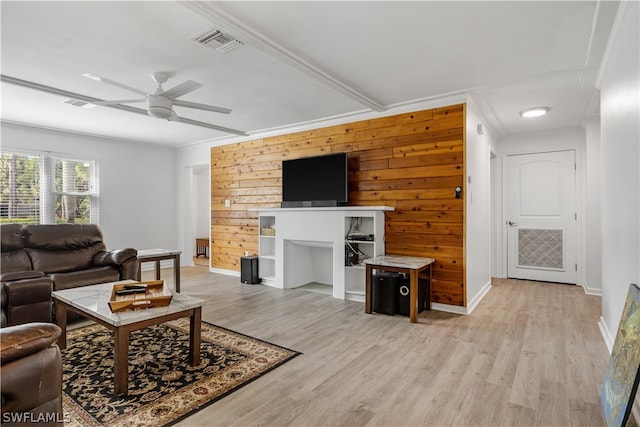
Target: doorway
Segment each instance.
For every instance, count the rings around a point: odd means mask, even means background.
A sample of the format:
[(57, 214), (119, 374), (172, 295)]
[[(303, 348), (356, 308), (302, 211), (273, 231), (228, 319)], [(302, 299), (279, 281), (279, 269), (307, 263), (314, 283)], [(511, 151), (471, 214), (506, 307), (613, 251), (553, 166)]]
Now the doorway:
[(506, 173), (507, 237), (507, 277), (531, 280), (577, 284), (577, 246), (576, 179), (576, 155), (574, 150), (507, 156)]

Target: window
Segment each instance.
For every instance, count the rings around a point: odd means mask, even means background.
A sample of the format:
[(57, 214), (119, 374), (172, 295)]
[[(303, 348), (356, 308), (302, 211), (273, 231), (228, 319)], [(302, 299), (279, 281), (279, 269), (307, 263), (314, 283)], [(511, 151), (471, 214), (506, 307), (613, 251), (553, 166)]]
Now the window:
[(34, 156), (2, 152), (0, 158), (0, 222), (13, 222), (27, 224), (40, 222), (40, 167), (41, 161), (40, 156)]
[(53, 224), (58, 223), (98, 223), (98, 162), (93, 160), (84, 160), (58, 155), (29, 154), (2, 152), (0, 156), (0, 195), (0, 222)]
[(53, 163), (55, 218), (55, 223), (97, 223), (97, 191), (95, 191), (95, 185), (97, 181), (95, 174), (96, 166), (94, 161), (82, 161), (53, 157)]

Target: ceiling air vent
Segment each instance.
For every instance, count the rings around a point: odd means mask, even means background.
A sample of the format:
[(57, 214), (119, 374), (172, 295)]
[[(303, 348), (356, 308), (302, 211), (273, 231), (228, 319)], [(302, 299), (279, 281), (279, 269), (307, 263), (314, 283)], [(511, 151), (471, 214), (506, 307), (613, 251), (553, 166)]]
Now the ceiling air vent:
[(208, 47), (212, 48), (221, 53), (226, 53), (242, 45), (243, 43), (239, 41), (232, 36), (217, 29), (212, 29), (192, 38), (197, 42)]

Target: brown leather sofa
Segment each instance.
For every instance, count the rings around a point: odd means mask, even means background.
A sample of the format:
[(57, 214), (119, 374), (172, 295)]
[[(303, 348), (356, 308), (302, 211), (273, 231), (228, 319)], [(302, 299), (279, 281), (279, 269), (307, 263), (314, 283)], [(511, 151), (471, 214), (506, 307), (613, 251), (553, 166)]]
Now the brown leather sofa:
[(41, 425), (46, 426), (63, 425), (62, 392), (62, 364), (61, 353), (55, 342), (62, 332), (57, 325), (50, 323), (30, 323), (0, 329), (0, 370), (1, 410), (0, 421), (3, 425)]
[(0, 230), (0, 300), (1, 310), (0, 327), (8, 326), (32, 322), (52, 322), (52, 291), (127, 279), (136, 280), (138, 266), (136, 250), (131, 248), (108, 251), (104, 242), (102, 232), (97, 225), (62, 224), (56, 225), (38, 225), (2, 224)]

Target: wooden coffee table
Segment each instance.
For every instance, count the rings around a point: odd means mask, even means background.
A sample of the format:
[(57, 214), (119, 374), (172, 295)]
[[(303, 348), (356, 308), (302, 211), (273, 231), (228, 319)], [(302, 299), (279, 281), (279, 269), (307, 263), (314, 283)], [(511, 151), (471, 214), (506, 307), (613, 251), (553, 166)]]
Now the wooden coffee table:
[(52, 292), (56, 306), (56, 322), (62, 331), (57, 343), (61, 349), (66, 348), (67, 311), (75, 312), (107, 328), (113, 332), (114, 340), (114, 390), (116, 395), (126, 395), (128, 391), (128, 360), (130, 332), (147, 327), (184, 317), (190, 317), (189, 365), (197, 366), (200, 362), (201, 324), (201, 309), (204, 303), (201, 299), (178, 293), (173, 295), (171, 302), (168, 306), (112, 313), (108, 304), (111, 294), (112, 288), (115, 283), (126, 283), (134, 281), (122, 281), (75, 288)]

